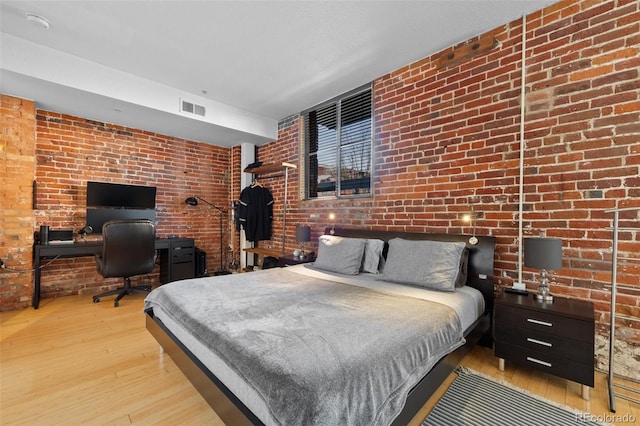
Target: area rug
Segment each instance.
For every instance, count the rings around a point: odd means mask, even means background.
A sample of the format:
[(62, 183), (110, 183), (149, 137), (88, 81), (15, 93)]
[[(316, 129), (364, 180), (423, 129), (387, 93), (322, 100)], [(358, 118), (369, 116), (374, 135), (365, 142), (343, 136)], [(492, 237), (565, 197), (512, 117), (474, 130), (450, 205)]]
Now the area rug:
[(582, 413), (530, 394), (511, 385), (499, 383), (467, 368), (457, 368), (458, 376), (422, 424), (424, 426), (484, 425), (499, 426), (535, 426), (594, 425), (601, 425), (594, 416)]

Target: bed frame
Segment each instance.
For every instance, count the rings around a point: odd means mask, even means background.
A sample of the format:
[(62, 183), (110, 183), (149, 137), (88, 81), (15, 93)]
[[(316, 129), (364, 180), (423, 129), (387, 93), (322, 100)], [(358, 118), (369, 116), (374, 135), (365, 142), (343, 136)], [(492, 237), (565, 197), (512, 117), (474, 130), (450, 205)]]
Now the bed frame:
[[(465, 332), (466, 343), (462, 346), (440, 360), (432, 369), (410, 392), (404, 408), (392, 424), (397, 425), (407, 425), (431, 396), (466, 355), (483, 337), (490, 334), (494, 295), (493, 280), (495, 237), (485, 236), (477, 236), (479, 241), (475, 246), (467, 243), (471, 235), (427, 234), (387, 231), (376, 231), (360, 229), (334, 228), (333, 233), (338, 236), (381, 239), (386, 242), (397, 237), (414, 240), (465, 241), (469, 250), (468, 280), (467, 285), (477, 288), (483, 295), (486, 307), (485, 314)], [(146, 327), (149, 331), (208, 403), (225, 424), (234, 425), (259, 425), (263, 424), (244, 404), (175, 337), (160, 320), (155, 317), (152, 310), (147, 310), (146, 315)], [(385, 243), (384, 256), (389, 247)]]

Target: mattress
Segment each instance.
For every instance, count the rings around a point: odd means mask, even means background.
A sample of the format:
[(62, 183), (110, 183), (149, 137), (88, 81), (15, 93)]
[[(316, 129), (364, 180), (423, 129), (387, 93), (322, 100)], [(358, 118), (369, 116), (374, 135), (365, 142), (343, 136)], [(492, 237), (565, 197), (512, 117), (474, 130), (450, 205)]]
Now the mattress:
[(447, 292), (435, 291), (415, 286), (407, 285), (384, 281), (381, 274), (363, 273), (356, 275), (345, 275), (314, 269), (311, 264), (299, 264), (286, 267), (290, 271), (302, 275), (328, 279), (346, 284), (359, 286), (379, 291), (441, 303), (454, 309), (460, 318), (463, 330), (469, 329), (483, 314), (485, 310), (485, 301), (480, 291), (472, 287), (466, 286), (457, 288), (455, 292)]
[[(453, 293), (439, 293), (419, 288), (381, 281), (375, 274), (363, 274), (356, 276), (345, 276), (315, 270), (306, 265), (295, 265), (287, 268), (221, 277), (213, 277), (182, 281), (165, 285), (151, 293), (145, 302), (145, 309), (153, 308), (154, 315), (164, 323), (166, 327), (258, 417), (268, 424), (308, 424), (310, 419), (323, 419), (310, 422), (320, 424), (326, 421), (333, 423), (340, 421), (352, 424), (388, 424), (391, 418), (401, 410), (408, 392), (431, 368), (440, 358), (463, 344), (462, 331), (470, 327), (484, 311), (483, 299), (476, 289), (464, 287)], [(316, 280), (329, 285), (359, 288), (377, 297), (384, 294), (394, 297), (404, 306), (411, 305), (411, 298), (435, 302), (455, 312), (456, 322), (459, 335), (451, 337), (450, 341), (441, 347), (431, 342), (409, 354), (407, 358), (414, 358), (423, 352), (425, 347), (434, 347), (430, 358), (400, 381), (401, 385), (389, 395), (379, 397), (367, 395), (371, 388), (382, 387), (386, 384), (366, 384), (348, 379), (348, 383), (354, 382), (355, 388), (350, 390), (346, 397), (337, 397), (338, 402), (328, 402), (329, 406), (337, 404), (341, 400), (352, 400), (349, 407), (339, 407), (336, 419), (330, 419), (325, 412), (321, 417), (314, 414), (315, 408), (310, 407), (304, 419), (302, 405), (308, 397), (299, 401), (300, 411), (286, 414), (274, 409), (274, 403), (265, 396), (268, 390), (256, 386), (247, 376), (246, 367), (239, 369), (234, 364), (237, 359), (212, 351), (211, 342), (202, 340), (204, 333), (184, 324), (169, 305), (159, 302), (158, 293), (174, 292), (183, 295), (191, 291), (198, 292), (227, 285), (226, 290), (247, 286), (246, 281), (257, 282), (253, 288), (256, 292), (263, 288), (268, 292), (277, 290), (278, 284), (266, 283), (273, 280), (285, 281), (308, 287)], [(338, 363), (343, 361), (334, 353), (339, 351), (330, 344), (326, 345), (325, 336), (318, 346), (324, 351), (316, 361), (301, 361), (301, 364), (314, 364), (335, 355)], [(371, 408), (366, 408), (366, 413), (381, 411), (370, 418), (353, 412), (377, 397), (379, 401)], [(384, 368), (391, 368), (391, 377), (396, 374), (397, 366), (387, 367), (382, 366), (365, 375), (373, 376), (374, 381), (386, 374)], [(239, 311), (254, 303), (241, 295), (237, 297)], [(194, 309), (209, 310), (201, 295), (198, 300), (187, 304), (202, 304)], [(316, 356), (317, 349), (313, 347), (312, 356)], [(443, 340), (444, 333), (434, 340)], [(309, 340), (302, 343), (309, 346)]]

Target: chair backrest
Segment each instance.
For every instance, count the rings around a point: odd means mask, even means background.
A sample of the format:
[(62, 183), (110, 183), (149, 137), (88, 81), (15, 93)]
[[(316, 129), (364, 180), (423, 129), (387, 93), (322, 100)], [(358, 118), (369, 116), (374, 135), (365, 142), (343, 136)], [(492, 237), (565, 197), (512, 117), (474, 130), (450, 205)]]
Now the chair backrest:
[(155, 224), (149, 220), (118, 220), (105, 223), (102, 230), (103, 240), (103, 248), (102, 255), (98, 262), (98, 272), (104, 277), (128, 277), (152, 272), (155, 265)]

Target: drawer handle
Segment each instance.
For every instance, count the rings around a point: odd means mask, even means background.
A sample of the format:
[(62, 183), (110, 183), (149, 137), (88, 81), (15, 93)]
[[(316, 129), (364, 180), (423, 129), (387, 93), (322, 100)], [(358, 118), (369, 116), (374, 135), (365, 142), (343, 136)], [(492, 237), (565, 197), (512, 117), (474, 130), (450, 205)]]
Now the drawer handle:
[(551, 327), (554, 325), (551, 323), (542, 321), (529, 318), (528, 317), (527, 322), (545, 326)]
[(551, 363), (536, 359), (537, 358), (527, 357), (527, 361), (533, 362), (547, 367), (552, 367), (552, 365)]
[(527, 338), (527, 341), (533, 343), (544, 346), (551, 347), (552, 347), (552, 344), (550, 343), (535, 339), (531, 338)]

